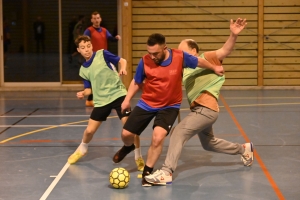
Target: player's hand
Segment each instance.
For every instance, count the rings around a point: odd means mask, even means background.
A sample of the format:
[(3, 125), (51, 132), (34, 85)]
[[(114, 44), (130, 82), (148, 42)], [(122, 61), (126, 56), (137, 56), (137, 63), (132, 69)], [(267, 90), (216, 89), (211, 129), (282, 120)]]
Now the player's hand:
[(122, 75), (127, 75), (127, 73), (126, 69), (120, 69), (119, 73), (120, 77)]
[(121, 40), (121, 36), (120, 35), (116, 35), (115, 37), (117, 40)]
[(224, 66), (215, 66), (214, 71), (217, 75), (222, 76), (224, 75), (225, 71), (223, 67)]
[(130, 102), (129, 101), (125, 101), (125, 99), (121, 105), (121, 112), (123, 113), (132, 111), (131, 110)]
[(244, 29), (247, 24), (246, 19), (243, 19), (239, 18), (234, 22), (231, 18), (230, 23), (230, 29), (233, 34), (237, 35)]
[(81, 92), (77, 92), (77, 98), (79, 99), (83, 99), (84, 97), (84, 91), (79, 91)]

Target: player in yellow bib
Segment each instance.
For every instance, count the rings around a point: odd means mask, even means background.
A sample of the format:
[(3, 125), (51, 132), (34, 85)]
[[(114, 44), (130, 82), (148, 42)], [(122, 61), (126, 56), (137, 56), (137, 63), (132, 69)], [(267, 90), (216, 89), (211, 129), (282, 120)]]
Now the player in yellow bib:
[[(112, 109), (115, 109), (119, 117), (124, 125), (130, 113), (125, 113), (121, 112), (121, 105), (125, 98), (127, 91), (119, 76), (127, 74), (126, 68), (127, 64), (126, 60), (115, 55), (106, 50), (99, 50), (93, 53), (93, 48), (90, 37), (85, 35), (81, 35), (75, 41), (78, 52), (85, 58), (85, 62), (81, 66), (79, 74), (84, 79), (84, 90), (77, 93), (77, 97), (81, 99), (93, 93), (94, 101), (94, 107), (89, 120), (88, 125), (83, 134), (82, 142), (77, 149), (68, 159), (68, 163), (73, 164), (75, 163), (87, 153), (88, 149), (88, 143), (92, 140), (93, 136), (104, 120), (105, 122)], [(135, 136), (135, 160), (139, 171), (143, 171), (145, 165), (141, 153), (139, 136)], [(115, 68), (120, 63), (120, 69), (118, 74)]]

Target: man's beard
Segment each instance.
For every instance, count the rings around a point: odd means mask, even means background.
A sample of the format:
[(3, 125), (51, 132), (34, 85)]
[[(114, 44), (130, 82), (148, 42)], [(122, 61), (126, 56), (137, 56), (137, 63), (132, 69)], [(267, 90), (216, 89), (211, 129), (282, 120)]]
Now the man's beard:
[(158, 60), (152, 60), (154, 61), (156, 65), (161, 65), (161, 64), (165, 59), (165, 53), (163, 53), (161, 58)]

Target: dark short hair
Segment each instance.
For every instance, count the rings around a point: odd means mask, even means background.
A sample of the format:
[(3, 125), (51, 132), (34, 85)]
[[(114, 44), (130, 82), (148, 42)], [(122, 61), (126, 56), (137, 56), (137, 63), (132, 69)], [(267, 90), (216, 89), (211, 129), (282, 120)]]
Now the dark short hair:
[(148, 46), (153, 46), (157, 44), (162, 45), (166, 44), (165, 43), (165, 38), (162, 34), (158, 33), (153, 33), (155, 34), (151, 34), (148, 38), (147, 43)]
[(81, 35), (79, 36), (75, 39), (75, 43), (77, 47), (79, 47), (79, 43), (83, 41), (86, 42), (92, 41), (91, 40), (91, 38), (89, 36), (85, 35)]
[(185, 40), (189, 48), (194, 49), (195, 48), (197, 53), (199, 53), (199, 47), (196, 41), (195, 41), (191, 39), (187, 39)]
[(99, 14), (101, 16), (99, 12), (98, 11), (94, 11), (91, 15), (91, 19), (93, 16), (94, 15), (98, 15)]

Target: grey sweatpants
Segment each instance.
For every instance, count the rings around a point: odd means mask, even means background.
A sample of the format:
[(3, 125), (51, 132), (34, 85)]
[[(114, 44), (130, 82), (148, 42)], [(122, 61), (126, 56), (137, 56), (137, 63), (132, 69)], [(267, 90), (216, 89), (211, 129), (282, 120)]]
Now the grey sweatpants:
[(198, 106), (193, 109), (191, 113), (180, 122), (175, 128), (171, 136), (166, 159), (163, 165), (162, 169), (171, 173), (175, 171), (177, 164), (179, 158), (183, 147), (188, 140), (192, 137), (197, 134), (204, 149), (210, 151), (234, 155), (244, 153), (244, 149), (241, 144), (235, 143), (230, 142), (225, 140), (214, 137), (212, 125), (214, 124), (218, 117), (219, 113), (202, 106)]

